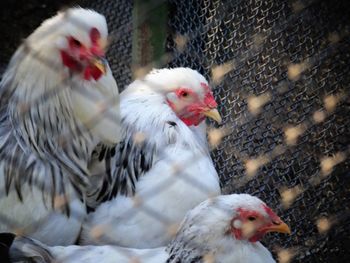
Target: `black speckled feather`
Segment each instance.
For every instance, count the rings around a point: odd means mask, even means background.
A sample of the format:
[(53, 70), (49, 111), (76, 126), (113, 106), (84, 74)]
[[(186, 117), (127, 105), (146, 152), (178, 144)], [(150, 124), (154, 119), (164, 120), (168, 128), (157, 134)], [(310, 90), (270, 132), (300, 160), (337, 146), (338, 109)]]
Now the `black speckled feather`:
[(118, 145), (112, 148), (100, 145), (98, 151), (96, 158), (100, 161), (104, 161), (105, 165), (106, 175), (97, 197), (98, 202), (110, 200), (118, 195), (130, 196), (135, 194), (135, 189), (136, 183), (142, 175), (151, 169), (154, 161), (154, 156), (156, 153), (156, 147), (147, 140), (143, 140), (142, 142), (135, 142), (134, 138), (136, 133), (132, 128), (126, 128), (125, 136)]

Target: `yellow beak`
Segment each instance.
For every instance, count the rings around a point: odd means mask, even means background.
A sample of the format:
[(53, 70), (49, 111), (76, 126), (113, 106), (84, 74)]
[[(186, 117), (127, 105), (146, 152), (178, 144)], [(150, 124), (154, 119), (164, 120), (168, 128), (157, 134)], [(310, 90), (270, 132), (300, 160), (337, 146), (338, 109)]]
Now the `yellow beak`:
[(216, 108), (212, 109), (204, 110), (202, 113), (206, 116), (214, 120), (218, 123), (220, 124), (222, 121), (222, 119), (217, 109)]
[(282, 233), (291, 234), (291, 231), (288, 225), (282, 221), (278, 224), (274, 224), (267, 227), (265, 229), (266, 232), (277, 232)]
[(105, 75), (107, 71), (107, 66), (106, 62), (104, 58), (95, 58), (92, 62), (93, 65), (97, 68)]

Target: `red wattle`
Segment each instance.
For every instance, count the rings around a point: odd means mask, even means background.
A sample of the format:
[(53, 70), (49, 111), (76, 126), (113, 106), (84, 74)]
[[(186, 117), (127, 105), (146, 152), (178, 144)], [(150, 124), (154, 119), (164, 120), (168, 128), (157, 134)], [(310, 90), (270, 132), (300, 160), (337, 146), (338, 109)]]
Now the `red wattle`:
[(231, 232), (232, 234), (235, 238), (235, 239), (240, 240), (242, 239), (242, 231), (240, 229), (232, 228)]
[(257, 232), (255, 235), (250, 238), (249, 237), (249, 241), (254, 243), (255, 242), (260, 241), (263, 237), (265, 233)]
[(74, 71), (81, 71), (82, 68), (78, 61), (77, 61), (71, 56), (66, 52), (62, 50), (61, 49), (60, 53), (62, 61), (62, 63), (70, 69)]
[[(180, 117), (178, 114), (178, 118), (182, 121), (188, 126), (198, 126), (205, 118), (205, 116), (204, 116), (199, 113), (194, 113), (189, 117), (184, 117), (180, 115)], [(168, 105), (171, 107), (174, 112), (176, 112), (174, 103), (169, 100), (167, 100)], [(194, 109), (188, 108), (185, 110), (188, 112), (193, 112), (197, 111), (197, 107), (192, 108)]]
[(204, 117), (199, 115), (199, 116), (196, 115), (194, 116), (186, 118), (184, 117), (178, 117), (188, 126), (197, 126), (206, 118)]
[(84, 79), (87, 80), (91, 80), (92, 77), (94, 80), (98, 80), (102, 75), (102, 74), (101, 70), (94, 66), (89, 66), (85, 68), (84, 73)]
[(89, 67), (87, 67), (84, 71), (84, 79), (86, 80), (90, 80), (91, 78), (91, 71)]

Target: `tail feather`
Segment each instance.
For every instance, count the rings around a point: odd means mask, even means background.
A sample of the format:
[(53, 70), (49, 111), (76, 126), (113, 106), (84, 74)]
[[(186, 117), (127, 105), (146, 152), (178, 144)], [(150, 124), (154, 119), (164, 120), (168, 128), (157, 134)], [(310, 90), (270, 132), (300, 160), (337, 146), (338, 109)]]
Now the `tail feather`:
[(47, 246), (38, 241), (25, 237), (16, 237), (9, 251), (10, 257), (12, 263), (50, 263), (55, 261)]

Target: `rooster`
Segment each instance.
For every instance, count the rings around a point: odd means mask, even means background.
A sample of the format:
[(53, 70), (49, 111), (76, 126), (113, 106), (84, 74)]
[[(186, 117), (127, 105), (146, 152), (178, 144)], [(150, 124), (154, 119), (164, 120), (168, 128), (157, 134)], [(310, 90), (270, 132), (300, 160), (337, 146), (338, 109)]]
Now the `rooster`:
[[(150, 248), (165, 245), (173, 237), (167, 227), (171, 224), (175, 229), (187, 212), (201, 202), (211, 196), (220, 195), (219, 179), (210, 156), (206, 135), (206, 127), (205, 118), (209, 117), (220, 123), (221, 119), (217, 109), (217, 105), (206, 79), (196, 71), (189, 68), (166, 69), (153, 70), (141, 80), (136, 80), (123, 91), (120, 96), (120, 107), (122, 123), (122, 140), (115, 148), (102, 150), (99, 159), (108, 164), (111, 176), (107, 176), (109, 180), (102, 189), (113, 189), (109, 191), (101, 192), (100, 197), (105, 200), (94, 212), (89, 214), (83, 228), (80, 243), (85, 244), (111, 244), (141, 248)], [(94, 234), (96, 229), (100, 229), (97, 240)]]
[(3, 234), (5, 247), (10, 246), (9, 253), (14, 263), (19, 262), (48, 263), (52, 262), (71, 263), (113, 262), (124, 263), (131, 262), (156, 263), (174, 263), (178, 262), (185, 263), (209, 262), (232, 263), (240, 263), (244, 262), (255, 263), (276, 263), (271, 254), (259, 241), (265, 234), (270, 232), (291, 233), (289, 228), (262, 200), (247, 194), (232, 194), (219, 196), (203, 202), (187, 213), (175, 237), (167, 247), (163, 247), (151, 249), (136, 249), (108, 246), (86, 246), (50, 247), (31, 239), (23, 237), (17, 237), (11, 245), (9, 241), (9, 234)]
[(89, 183), (89, 174), (88, 166), (93, 151), (98, 144), (115, 145), (119, 140), (120, 126), (118, 88), (107, 63), (104, 57), (107, 40), (107, 25), (104, 16), (93, 11), (80, 8), (73, 8), (60, 13), (44, 22), (26, 39), (13, 56), (0, 84), (0, 186), (1, 190), (0, 205), (0, 232), (15, 231), (25, 234), (51, 245), (64, 245), (71, 244), (76, 240), (86, 213), (85, 203), (93, 188)]

